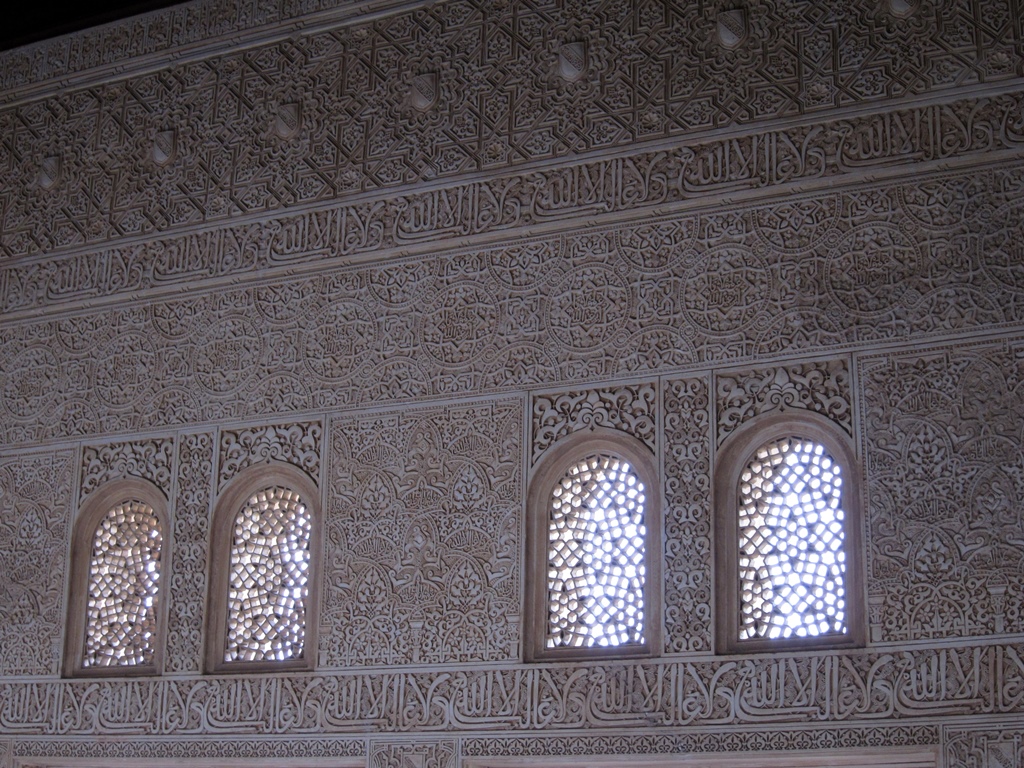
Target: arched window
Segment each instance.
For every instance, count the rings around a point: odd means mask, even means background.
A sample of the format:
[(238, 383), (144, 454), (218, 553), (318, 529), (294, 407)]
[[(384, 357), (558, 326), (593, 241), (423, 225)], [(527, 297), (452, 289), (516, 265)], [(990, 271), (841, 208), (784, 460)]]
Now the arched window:
[(207, 650), (207, 670), (212, 671), (294, 668), (311, 668), (315, 654), (317, 621), (306, 618), (315, 615), (315, 564), (319, 562), (320, 542), (319, 491), (306, 475), (291, 466), (272, 464), (248, 468), (232, 481), (218, 500), (213, 530), (209, 640)]
[(552, 447), (537, 468), (530, 485), (530, 584), (525, 649), (527, 660), (649, 655), (660, 646), (660, 497), (652, 453), (640, 442), (623, 433), (597, 429), (568, 436)]
[(162, 584), (166, 579), (170, 527), (168, 523), (166, 500), (160, 490), (148, 482), (135, 479), (124, 479), (111, 482), (96, 490), (85, 500), (75, 526), (64, 670), (73, 675), (130, 674), (151, 674), (159, 672), (162, 664), (164, 612), (160, 596)]
[(861, 523), (857, 465), (848, 437), (827, 420), (811, 413), (787, 414), (757, 420), (732, 436), (723, 448), (716, 472), (718, 595), (718, 646), (720, 651), (763, 650), (783, 645), (804, 647), (836, 647), (862, 644), (864, 632), (860, 533)]

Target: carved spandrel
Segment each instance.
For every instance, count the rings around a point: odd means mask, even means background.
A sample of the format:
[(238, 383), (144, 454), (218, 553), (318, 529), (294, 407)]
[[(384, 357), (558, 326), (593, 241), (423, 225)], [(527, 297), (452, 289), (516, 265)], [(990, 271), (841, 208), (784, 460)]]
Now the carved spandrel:
[(852, 437), (853, 433), (853, 402), (848, 358), (794, 365), (760, 368), (739, 372), (720, 373), (716, 375), (717, 442), (720, 447), (736, 429), (752, 419), (763, 414), (791, 410), (807, 410), (824, 415)]
[(553, 394), (535, 395), (532, 402), (532, 425), (531, 460), (534, 464), (547, 449), (561, 438), (578, 431), (598, 427), (618, 430), (637, 438), (654, 453), (656, 447), (657, 389), (653, 382), (624, 386)]
[(278, 461), (292, 464), (302, 470), (315, 481), (319, 481), (322, 450), (323, 426), (319, 421), (286, 424), (253, 426), (239, 429), (224, 429), (220, 434), (219, 467), (217, 478), (218, 492), (244, 469), (255, 464), (271, 461)]
[(173, 438), (156, 438), (149, 440), (111, 443), (99, 446), (86, 446), (83, 451), (83, 461), (81, 473), (81, 500), (110, 480), (126, 477), (137, 477), (152, 482), (170, 499), (174, 446)]

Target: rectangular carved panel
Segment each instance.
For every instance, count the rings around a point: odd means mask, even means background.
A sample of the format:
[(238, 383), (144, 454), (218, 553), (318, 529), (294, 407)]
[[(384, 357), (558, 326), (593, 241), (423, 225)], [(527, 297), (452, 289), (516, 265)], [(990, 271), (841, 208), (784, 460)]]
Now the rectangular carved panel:
[(711, 598), (711, 548), (712, 514), (710, 501), (711, 487), (711, 438), (708, 379), (696, 378), (669, 380), (664, 383), (664, 488), (665, 562), (664, 566), (665, 652), (710, 651), (712, 647), (711, 632), (713, 613)]
[(182, 434), (178, 440), (177, 467), (177, 494), (174, 500), (174, 530), (169, 602), (165, 668), (167, 672), (199, 672), (202, 655), (203, 612), (207, 587), (207, 565), (213, 471), (214, 436), (210, 433)]
[(327, 514), (328, 560), (325, 567), (320, 662), (322, 666), (510, 660), (518, 657), (520, 560), (522, 407), (519, 401), (497, 401), (424, 410), (337, 417), (331, 422), (331, 463)]
[(73, 463), (70, 452), (61, 451), (48, 455), (26, 455), (19, 458), (0, 457), (0, 675), (49, 675), (58, 673), (65, 611), (64, 597), (66, 556), (74, 512), (72, 499)]
[(862, 359), (860, 372), (865, 423), (864, 439), (869, 505), (869, 607), (872, 638), (893, 641), (1024, 632), (1024, 505), (1024, 341), (1017, 337), (999, 344), (957, 345)]

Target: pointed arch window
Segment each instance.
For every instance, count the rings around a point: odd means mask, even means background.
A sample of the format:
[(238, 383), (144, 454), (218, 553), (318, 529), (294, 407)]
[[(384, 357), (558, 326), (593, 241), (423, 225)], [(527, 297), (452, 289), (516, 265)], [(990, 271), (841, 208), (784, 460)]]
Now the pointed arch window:
[(649, 655), (657, 649), (660, 637), (660, 508), (653, 454), (637, 440), (622, 433), (597, 429), (567, 437), (554, 446), (540, 463), (530, 485), (530, 604), (527, 610), (527, 660), (561, 659)]
[(109, 483), (93, 492), (84, 503), (75, 527), (72, 556), (70, 609), (65, 654), (65, 670), (71, 675), (134, 674), (151, 674), (161, 671), (163, 647), (164, 606), (161, 597), (162, 582), (166, 580), (170, 530), (166, 500), (161, 491), (145, 480), (123, 479)]
[(808, 413), (777, 415), (754, 422), (723, 445), (716, 478), (718, 558), (718, 645), (721, 652), (777, 648), (781, 645), (800, 647), (839, 647), (863, 644), (864, 633), (859, 501), (857, 463), (848, 437), (826, 419)]
[(208, 671), (296, 668), (311, 668), (316, 648), (316, 621), (307, 619), (315, 614), (317, 583), (314, 563), (319, 562), (320, 538), (319, 492), (307, 476), (291, 466), (270, 465), (250, 468), (230, 483), (218, 502), (213, 533), (212, 557), (219, 566), (212, 569), (210, 622), (207, 662)]

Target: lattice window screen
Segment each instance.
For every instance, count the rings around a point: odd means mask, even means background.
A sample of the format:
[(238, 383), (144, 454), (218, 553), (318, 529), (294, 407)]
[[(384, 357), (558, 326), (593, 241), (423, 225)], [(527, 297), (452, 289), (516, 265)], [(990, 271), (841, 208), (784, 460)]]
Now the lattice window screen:
[(765, 443), (746, 466), (740, 478), (740, 558), (740, 639), (806, 637), (847, 632), (845, 583), (844, 512), (841, 506), (842, 469), (820, 444), (798, 437), (788, 437)]
[(614, 455), (594, 454), (576, 463), (566, 472), (554, 489), (549, 510), (548, 539), (548, 626), (546, 648), (615, 646), (644, 643), (645, 524), (643, 484), (630, 465)]
[(305, 602), (308, 592), (308, 577), (310, 558), (311, 521), (306, 506), (297, 493), (287, 488), (274, 486), (253, 494), (235, 518), (230, 561), (228, 600), (228, 625), (225, 661), (264, 661), (293, 659), (302, 657), (305, 635)]
[(151, 507), (139, 501), (130, 500), (119, 504), (109, 510), (97, 527), (93, 539), (88, 580), (88, 595), (86, 613), (86, 633), (82, 667), (129, 666), (153, 663), (156, 637), (156, 604), (158, 593), (163, 538), (158, 519)]

